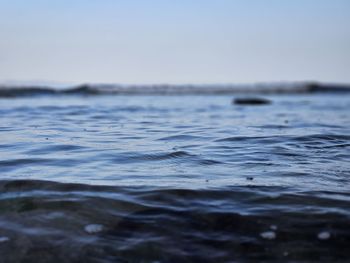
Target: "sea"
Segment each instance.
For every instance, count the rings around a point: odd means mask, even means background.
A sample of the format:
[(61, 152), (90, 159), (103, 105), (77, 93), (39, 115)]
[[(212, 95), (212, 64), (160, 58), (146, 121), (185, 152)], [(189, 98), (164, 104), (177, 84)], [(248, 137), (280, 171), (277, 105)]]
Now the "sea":
[(306, 84), (266, 86), (259, 87), (215, 86), (131, 86), (85, 85), (67, 89), (44, 87), (0, 87), (0, 262), (251, 262), (350, 262), (350, 89)]

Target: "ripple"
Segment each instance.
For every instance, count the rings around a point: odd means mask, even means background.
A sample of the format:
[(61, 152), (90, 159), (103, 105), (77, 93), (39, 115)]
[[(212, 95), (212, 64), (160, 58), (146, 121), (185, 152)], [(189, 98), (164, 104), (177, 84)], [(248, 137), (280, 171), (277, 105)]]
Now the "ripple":
[(23, 158), (21, 159), (12, 159), (4, 160), (0, 161), (0, 167), (4, 167), (2, 168), (13, 166), (24, 165), (28, 164), (29, 165), (39, 163), (45, 163), (49, 160), (42, 158)]
[(45, 154), (51, 154), (57, 152), (66, 152), (77, 151), (82, 150), (87, 148), (82, 146), (77, 145), (61, 144), (59, 145), (54, 145), (44, 146), (34, 149), (27, 151), (28, 154), (38, 155)]
[[(18, 261), (30, 261), (39, 255), (43, 256), (44, 261), (60, 259), (104, 262), (107, 257), (114, 260), (134, 261), (141, 258), (153, 261), (162, 256), (177, 261), (186, 261), (189, 257), (195, 261), (206, 262), (236, 258), (241, 260), (278, 259), (285, 257), (281, 251), (288, 251), (292, 260), (308, 260), (327, 258), (337, 261), (346, 260), (348, 243), (350, 238), (349, 212), (346, 208), (350, 197), (349, 193), (344, 193), (345, 200), (337, 194), (335, 200), (330, 193), (320, 198), (317, 192), (295, 193), (292, 189), (273, 187), (237, 187), (213, 190), (157, 189), (146, 187), (116, 187), (75, 184), (63, 184), (45, 181), (0, 181), (0, 205), (2, 212), (0, 227), (3, 236), (7, 241), (0, 245), (1, 257)], [(327, 250), (319, 244), (320, 233), (327, 233), (321, 236), (322, 242), (327, 242), (325, 237), (331, 236), (332, 243), (327, 243)], [(20, 247), (19, 253), (13, 254), (13, 246)], [(295, 250), (295, 242), (302, 245)]]
[(192, 135), (171, 135), (173, 136), (169, 136), (163, 137), (157, 140), (166, 141), (185, 141), (190, 140), (188, 141), (198, 140), (202, 140), (206, 139), (205, 137)]
[[(343, 95), (321, 96), (315, 95), (273, 96), (273, 106), (261, 108), (231, 107), (231, 96), (150, 96), (56, 96), (41, 98), (2, 99), (0, 109), (2, 116), (0, 131), (1, 138), (0, 151), (0, 237), (9, 238), (0, 244), (1, 259), (12, 262), (140, 262), (181, 262), (276, 261), (346, 261), (348, 257), (347, 249), (350, 243), (349, 180), (349, 98)], [(275, 239), (265, 239), (260, 234), (268, 232), (275, 232)], [(331, 238), (319, 240), (318, 235), (327, 232)], [(54, 181), (18, 180), (27, 178)], [(84, 94), (85, 87), (76, 91)]]
[(331, 134), (310, 134), (312, 135), (300, 136), (296, 137), (292, 140), (303, 142), (313, 142), (315, 141), (319, 143), (326, 142), (346, 142), (350, 141), (350, 137), (349, 135)]
[(150, 155), (152, 154), (146, 155), (141, 159), (148, 160), (153, 160), (155, 161), (160, 160), (164, 160), (180, 158), (184, 158), (194, 156), (185, 151), (175, 151), (173, 152), (161, 154), (156, 154)]

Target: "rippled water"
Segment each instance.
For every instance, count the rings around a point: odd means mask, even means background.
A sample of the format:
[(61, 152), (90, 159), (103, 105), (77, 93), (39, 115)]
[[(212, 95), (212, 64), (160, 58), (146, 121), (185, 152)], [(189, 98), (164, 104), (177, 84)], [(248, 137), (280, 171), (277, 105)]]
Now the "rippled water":
[(259, 106), (235, 105), (231, 103), (233, 96), (70, 96), (65, 95), (21, 98), (1, 98), (0, 103), (0, 247), (1, 262), (220, 262), (254, 260), (289, 260), (346, 261), (350, 256), (347, 249), (350, 245), (350, 97), (346, 94), (269, 95), (272, 104)]

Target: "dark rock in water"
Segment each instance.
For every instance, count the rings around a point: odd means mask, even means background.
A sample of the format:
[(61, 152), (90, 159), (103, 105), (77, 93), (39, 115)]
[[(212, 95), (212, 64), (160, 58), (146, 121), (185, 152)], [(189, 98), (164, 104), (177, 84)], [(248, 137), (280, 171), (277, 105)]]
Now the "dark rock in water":
[(273, 103), (269, 100), (264, 98), (235, 98), (232, 103), (234, 104), (241, 105), (265, 105)]

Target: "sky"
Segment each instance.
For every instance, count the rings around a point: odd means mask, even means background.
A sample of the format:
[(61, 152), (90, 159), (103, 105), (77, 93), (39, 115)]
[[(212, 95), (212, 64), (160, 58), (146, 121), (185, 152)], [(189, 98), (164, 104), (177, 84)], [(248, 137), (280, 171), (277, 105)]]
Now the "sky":
[(19, 0), (0, 0), (0, 82), (16, 81), (23, 82), (102, 83), (146, 84), (167, 83), (202, 83), (246, 83), (288, 81), (314, 81), (350, 83), (350, 0), (295, 0), (291, 1), (273, 0)]

